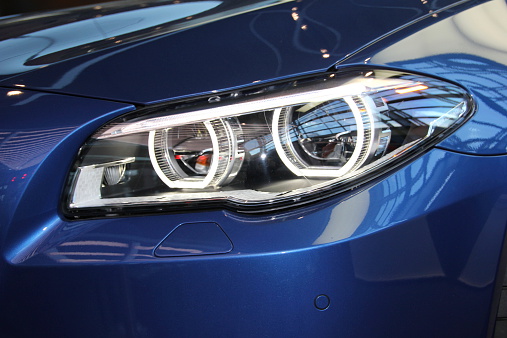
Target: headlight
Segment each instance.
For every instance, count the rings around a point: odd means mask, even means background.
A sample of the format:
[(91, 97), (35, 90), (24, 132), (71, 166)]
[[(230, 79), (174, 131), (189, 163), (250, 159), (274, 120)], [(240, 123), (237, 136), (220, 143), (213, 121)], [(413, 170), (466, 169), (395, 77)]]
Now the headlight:
[(379, 69), (370, 69), (325, 74), (218, 95), (188, 102), (174, 103), (141, 109), (101, 128), (82, 148), (70, 177), (65, 211), (71, 216), (115, 214), (179, 209), (183, 206), (200, 208), (220, 205), (244, 212), (267, 211), (312, 201), (342, 191), (386, 172), (395, 166), (421, 153), (463, 123), (473, 111), (470, 96), (459, 86), (424, 76)]

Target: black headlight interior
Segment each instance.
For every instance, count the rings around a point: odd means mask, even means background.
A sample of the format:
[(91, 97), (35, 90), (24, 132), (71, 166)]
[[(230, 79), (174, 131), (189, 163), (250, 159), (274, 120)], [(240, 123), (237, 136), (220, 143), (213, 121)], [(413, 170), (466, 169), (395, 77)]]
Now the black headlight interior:
[(473, 112), (472, 99), (464, 89), (454, 84), (427, 76), (370, 67), (322, 74), (215, 95), (190, 101), (165, 104), (144, 108), (105, 125), (84, 144), (71, 173), (65, 197), (65, 213), (71, 217), (116, 215), (133, 213), (160, 212), (190, 208), (226, 207), (241, 212), (265, 212), (310, 202), (342, 191), (386, 172), (399, 164), (420, 154), (461, 125)]

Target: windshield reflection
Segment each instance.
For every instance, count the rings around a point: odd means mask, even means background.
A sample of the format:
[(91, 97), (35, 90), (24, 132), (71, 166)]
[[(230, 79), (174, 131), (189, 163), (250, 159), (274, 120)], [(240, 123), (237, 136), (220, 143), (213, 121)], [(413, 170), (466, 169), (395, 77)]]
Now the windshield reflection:
[(189, 28), (272, 5), (289, 1), (286, 0), (248, 1), (213, 1), (209, 0), (188, 2), (151, 0), (142, 2), (132, 1), (106, 4), (63, 11), (13, 17), (0, 20), (0, 48), (3, 52), (0, 56), (0, 75), (13, 74), (111, 47), (158, 36)]

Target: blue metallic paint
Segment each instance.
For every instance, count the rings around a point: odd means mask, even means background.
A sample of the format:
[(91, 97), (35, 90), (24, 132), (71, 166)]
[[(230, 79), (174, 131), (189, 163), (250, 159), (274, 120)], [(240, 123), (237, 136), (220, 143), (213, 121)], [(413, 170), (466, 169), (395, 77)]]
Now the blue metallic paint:
[[(499, 82), (505, 84), (505, 66), (482, 58), (480, 66), (449, 68), (449, 59), (433, 54), (422, 60), (385, 63), (435, 74), (460, 82), (464, 77), (479, 103), (476, 117), (445, 142), (435, 149), (396, 171), (338, 197), (282, 213), (251, 217), (223, 210), (150, 216), (70, 221), (60, 216), (59, 205), (66, 175), (79, 147), (101, 124), (135, 107), (128, 104), (22, 90), (20, 95), (6, 95), (14, 89), (0, 89), (3, 122), (0, 133), (0, 211), (0, 314), (0, 333), (4, 336), (133, 336), (295, 336), (476, 337), (488, 335), (495, 282), (506, 230), (507, 210), (507, 156), (479, 156), (461, 153), (496, 155), (505, 154), (505, 136), (490, 125), (504, 125), (505, 111), (498, 103), (507, 100), (501, 90), (495, 103), (483, 88), (489, 80), (478, 73), (486, 70), (499, 76)], [(196, 56), (171, 65), (172, 69), (181, 68), (180, 74), (168, 72), (154, 46), (221, 31), (224, 39), (234, 22), (239, 32), (256, 16), (255, 12), (161, 38), (96, 53), (57, 64), (1, 83), (7, 86), (29, 78), (28, 86), (83, 95), (146, 102), (244, 84), (257, 77), (267, 79), (326, 67), (327, 60), (305, 58), (290, 45), (282, 50), (285, 62), (278, 68), (248, 68), (253, 62), (268, 60), (260, 54), (246, 53), (244, 63), (232, 64), (227, 53), (211, 43), (192, 48), (215, 51), (209, 66)], [(217, 222), (235, 245), (229, 254), (185, 257), (159, 258), (152, 255), (157, 245), (181, 223)], [(137, 50), (148, 51), (157, 64), (133, 71), (130, 82), (106, 68), (118, 62), (117, 72), (139, 58)], [(61, 89), (39, 84), (85, 65), (90, 66)], [(301, 3), (329, 19), (323, 23), (332, 28), (332, 3)], [(352, 33), (344, 53), (331, 56), (336, 60), (373, 38), (360, 39)], [(327, 294), (332, 302), (327, 310), (321, 312), (313, 306), (316, 295)], [(352, 63), (374, 55), (375, 46), (386, 46), (386, 39), (348, 60)], [(148, 86), (156, 69), (161, 66), (160, 87)], [(107, 71), (103, 85), (93, 77), (96, 71)], [(230, 76), (215, 78), (228, 67)], [(365, 9), (357, 4), (347, 3), (348, 8)], [(290, 13), (292, 4), (286, 4), (283, 13)], [(472, 60), (471, 56), (461, 54), (459, 60)], [(187, 71), (201, 72), (198, 80)], [(192, 64), (200, 65), (183, 71), (185, 65)], [(380, 30), (362, 34), (380, 35)]]
[[(0, 155), (0, 177), (2, 177), (0, 198), (1, 204), (0, 220), (1, 248), (9, 247), (6, 238), (14, 239), (21, 238), (29, 247), (41, 237), (45, 237), (42, 227), (37, 226), (38, 222), (52, 222), (59, 219), (59, 209), (61, 194), (65, 184), (65, 178), (70, 169), (77, 150), (92, 132), (114, 116), (132, 110), (133, 106), (124, 104), (21, 90), (0, 89), (0, 105), (10, 109), (2, 111), (2, 126), (0, 132), (2, 143)], [(14, 224), (16, 219), (23, 219), (21, 226)]]
[[(432, 2), (389, 0), (380, 4), (376, 1), (351, 2), (347, 1), (322, 0), (318, 2), (312, 1), (289, 2), (220, 20), (171, 34), (95, 52), (62, 62), (42, 66), (36, 71), (28, 72), (0, 81), (0, 85), (9, 86), (21, 84), (31, 88), (144, 104), (251, 84), (255, 81), (274, 79), (329, 68), (336, 61), (380, 36), (412, 21), (426, 16), (428, 21), (441, 20), (431, 16), (431, 12), (456, 2), (451, 0)], [(464, 1), (461, 10), (478, 1)], [(442, 12), (441, 17), (451, 14), (459, 9), (451, 8), (446, 14)], [(297, 13), (298, 20), (294, 20), (293, 13)], [(100, 80), (95, 74), (101, 74)], [(300, 29), (306, 25), (307, 30)]]
[[(170, 257), (221, 254), (227, 253), (232, 251), (233, 245), (230, 240), (217, 223), (213, 222), (194, 222), (190, 223), (184, 223), (175, 228), (154, 250), (153, 254), (158, 257)], [(68, 257), (67, 252), (59, 253), (62, 257)]]
[[(51, 335), (114, 336), (118, 335), (149, 336), (183, 332), (190, 336), (257, 335), (307, 336), (317, 332), (321, 335), (364, 336), (413, 336), (415, 328), (421, 336), (483, 336), (486, 332), (496, 270), (505, 228), (507, 179), (497, 180), (507, 168), (507, 159), (503, 157), (482, 158), (434, 150), (415, 162), (363, 191), (329, 201), (326, 206), (302, 208), (288, 215), (260, 218), (241, 217), (225, 212), (70, 222), (54, 219), (39, 223), (39, 227), (48, 227), (48, 236), (29, 251), (32, 257), (12, 255), (11, 264), (3, 267), (7, 277), (2, 303), (9, 304), (9, 311), (2, 314), (9, 332), (28, 335), (42, 326), (49, 327)], [(236, 248), (227, 255), (164, 259), (155, 259), (150, 253), (167, 231), (181, 222), (211, 220), (219, 222), (234, 242)], [(316, 311), (312, 300), (319, 294), (327, 294), (332, 304), (325, 312)], [(365, 215), (362, 220), (351, 219), (351, 207)], [(476, 172), (484, 172), (480, 180), (463, 185)], [(20, 315), (24, 318), (22, 328), (15, 324)], [(60, 325), (51, 324), (57, 312)], [(16, 226), (28, 223), (21, 220)]]
[[(431, 74), (455, 81), (465, 87), (474, 95), (479, 108), (473, 119), (450, 137), (444, 140), (439, 146), (446, 149), (473, 154), (492, 155), (507, 154), (507, 135), (504, 127), (507, 122), (507, 98), (505, 94), (505, 85), (507, 81), (507, 42), (504, 38), (497, 39), (497, 35), (504, 36), (505, 30), (503, 18), (507, 15), (507, 9), (504, 1), (491, 1), (481, 6), (477, 6), (428, 26), (422, 22), (389, 36), (386, 41), (367, 47), (338, 64), (348, 65), (356, 63), (379, 64), (393, 66), (403, 69)], [(484, 40), (478, 39), (482, 35)], [(440, 34), (437, 39), (436, 34)]]

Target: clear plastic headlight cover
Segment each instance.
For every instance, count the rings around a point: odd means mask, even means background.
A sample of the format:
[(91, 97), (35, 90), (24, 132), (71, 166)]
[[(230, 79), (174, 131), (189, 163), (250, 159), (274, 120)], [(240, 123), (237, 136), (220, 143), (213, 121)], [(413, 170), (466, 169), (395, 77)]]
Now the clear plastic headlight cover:
[(472, 99), (462, 87), (434, 78), (384, 69), (360, 69), (323, 74), (182, 102), (144, 108), (107, 124), (91, 137), (82, 148), (70, 176), (66, 197), (66, 213), (71, 216), (178, 210), (182, 208), (228, 207), (238, 211), (255, 212), (274, 210), (309, 202), (335, 194), (383, 174), (426, 150), (462, 124), (473, 112)]

